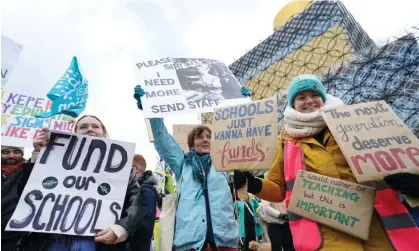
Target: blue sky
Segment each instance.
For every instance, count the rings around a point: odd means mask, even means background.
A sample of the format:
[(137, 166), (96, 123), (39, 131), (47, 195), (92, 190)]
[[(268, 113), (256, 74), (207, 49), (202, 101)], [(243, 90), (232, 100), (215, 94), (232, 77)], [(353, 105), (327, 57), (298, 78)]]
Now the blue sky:
[[(150, 168), (154, 168), (156, 155), (153, 145), (149, 143), (142, 113), (138, 110), (132, 97), (134, 87), (137, 81), (134, 74), (135, 62), (167, 56), (178, 57), (207, 57), (223, 61), (229, 64), (272, 33), (273, 20), (278, 11), (289, 1), (276, 0), (93, 0), (6, 0), (2, 2), (2, 33), (23, 45), (22, 52), (7, 85), (19, 92), (37, 92), (40, 97), (57, 81), (69, 64), (72, 56), (77, 55), (88, 80), (90, 96), (85, 113), (97, 115), (104, 121), (113, 139), (137, 143), (137, 152), (145, 155)], [(344, 4), (375, 42), (384, 41), (393, 36), (414, 25), (419, 25), (419, 1), (415, 0), (382, 1), (374, 0), (345, 0)], [(185, 117), (165, 119), (170, 132), (172, 123), (197, 123), (197, 114)]]

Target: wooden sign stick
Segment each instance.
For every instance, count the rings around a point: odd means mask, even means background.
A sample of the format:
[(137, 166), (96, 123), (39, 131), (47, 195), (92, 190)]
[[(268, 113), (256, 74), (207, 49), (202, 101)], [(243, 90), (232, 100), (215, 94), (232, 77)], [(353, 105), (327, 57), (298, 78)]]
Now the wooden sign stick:
[(150, 142), (154, 142), (154, 138), (152, 132), (150, 121), (150, 119), (145, 119), (146, 126), (148, 134), (149, 140)]
[(247, 201), (249, 200), (248, 191), (248, 182), (246, 179), (246, 182), (241, 188), (237, 189), (237, 193), (239, 200), (243, 201)]

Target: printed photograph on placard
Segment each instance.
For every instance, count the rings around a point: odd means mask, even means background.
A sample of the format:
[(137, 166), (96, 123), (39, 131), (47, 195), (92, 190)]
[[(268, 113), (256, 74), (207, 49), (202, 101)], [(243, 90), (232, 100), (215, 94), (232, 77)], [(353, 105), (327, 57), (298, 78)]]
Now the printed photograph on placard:
[(208, 59), (182, 58), (173, 58), (174, 64), (182, 65), (182, 69), (176, 69), (176, 72), (186, 99), (194, 102), (206, 99), (215, 100), (220, 100), (242, 98), (240, 91), (241, 87), (227, 66), (223, 63), (219, 61)]

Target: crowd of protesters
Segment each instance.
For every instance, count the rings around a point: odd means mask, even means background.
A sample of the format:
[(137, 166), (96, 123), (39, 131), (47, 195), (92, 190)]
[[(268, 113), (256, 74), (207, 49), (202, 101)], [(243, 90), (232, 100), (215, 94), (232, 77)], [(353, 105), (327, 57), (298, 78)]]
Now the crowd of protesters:
[[(161, 117), (150, 119), (155, 149), (171, 170), (176, 181), (177, 202), (173, 240), (173, 251), (216, 250), (223, 251), (246, 250), (272, 250), (277, 251), (304, 250), (316, 250), (329, 251), (340, 250), (363, 251), (399, 250), (400, 243), (413, 246), (419, 241), (418, 209), (407, 204), (403, 195), (419, 197), (419, 174), (401, 173), (385, 177), (383, 182), (389, 189), (389, 195), (396, 194), (400, 199), (389, 204), (384, 201), (380, 206), (400, 211), (409, 210), (402, 220), (416, 222), (402, 229), (408, 236), (402, 234), (394, 235), (394, 229), (382, 224), (385, 216), (374, 213), (367, 242), (324, 225), (305, 220), (288, 212), (284, 201), (288, 201), (293, 189), (286, 185), (293, 180), (287, 173), (287, 147), (299, 146), (304, 154), (303, 168), (307, 171), (355, 183), (357, 182), (343, 154), (319, 112), (319, 108), (343, 105), (341, 100), (326, 93), (321, 81), (315, 75), (300, 75), (290, 83), (287, 96), (288, 105), (284, 113), (284, 122), (278, 140), (278, 151), (274, 164), (264, 177), (256, 177), (250, 172), (234, 171), (234, 180), (231, 173), (216, 172), (210, 157), (211, 141), (211, 128), (205, 125), (198, 125), (187, 136), (189, 152), (185, 153), (168, 131)], [(158, 225), (161, 210), (165, 210), (162, 200), (175, 189), (166, 189), (167, 181), (163, 179), (164, 187), (158, 187), (161, 182), (157, 173), (147, 170), (147, 162), (141, 154), (133, 155), (133, 168), (130, 175), (121, 217), (118, 221), (90, 237), (42, 233), (5, 231), (6, 227), (18, 203), (41, 149), (48, 144), (50, 132), (46, 128), (33, 142), (34, 149), (30, 159), (24, 160), (24, 148), (12, 146), (1, 146), (2, 196), (2, 250), (55, 251), (87, 251), (102, 250), (147, 251), (159, 248)], [(73, 133), (105, 138), (110, 137), (104, 124), (94, 115), (81, 116), (74, 124)], [(134, 91), (137, 107), (142, 110), (141, 98), (145, 91), (138, 85)], [(247, 183), (248, 199), (238, 199), (236, 189), (242, 188)], [(306, 232), (308, 224), (316, 224), (318, 231)], [(241, 88), (242, 96), (252, 95), (247, 88)]]

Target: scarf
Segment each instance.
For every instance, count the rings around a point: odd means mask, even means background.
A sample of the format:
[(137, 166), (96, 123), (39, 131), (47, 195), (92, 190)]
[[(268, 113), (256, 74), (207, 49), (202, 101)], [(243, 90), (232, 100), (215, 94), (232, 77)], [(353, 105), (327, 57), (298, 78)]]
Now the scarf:
[(158, 182), (158, 178), (152, 171), (148, 170), (145, 173), (138, 177), (137, 176), (137, 180), (138, 184), (142, 185), (143, 184), (150, 184), (154, 186), (158, 186), (159, 180)]
[(201, 184), (201, 188), (199, 193), (198, 194), (198, 199), (203, 193), (203, 192), (207, 187), (207, 177), (206, 173), (208, 172), (211, 165), (211, 161), (210, 154), (206, 154), (199, 156), (196, 152), (195, 150), (190, 150), (186, 157), (185, 162), (191, 166), (192, 167), (193, 175), (193, 179)]
[(1, 168), (2, 172), (7, 176), (9, 176), (10, 175), (22, 167), (20, 166), (25, 162), (23, 161), (20, 162), (14, 165), (2, 165)]
[[(326, 126), (326, 124), (321, 115), (320, 109), (316, 111), (311, 113), (302, 113), (297, 111), (289, 106), (287, 106), (284, 112), (285, 132), (293, 138), (302, 138), (316, 135), (322, 131)], [(344, 104), (340, 99), (328, 94), (327, 93), (325, 105), (321, 109), (328, 109), (339, 106)]]

